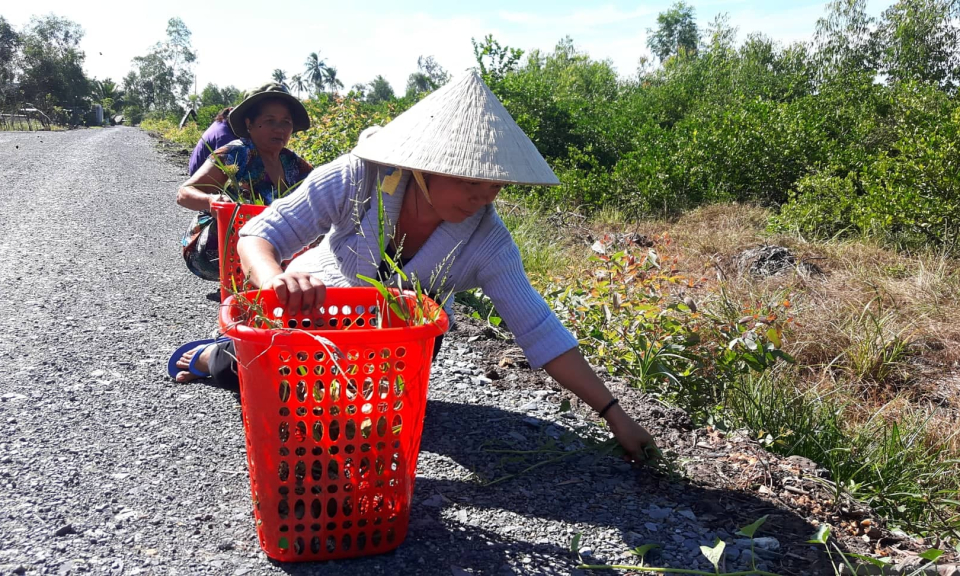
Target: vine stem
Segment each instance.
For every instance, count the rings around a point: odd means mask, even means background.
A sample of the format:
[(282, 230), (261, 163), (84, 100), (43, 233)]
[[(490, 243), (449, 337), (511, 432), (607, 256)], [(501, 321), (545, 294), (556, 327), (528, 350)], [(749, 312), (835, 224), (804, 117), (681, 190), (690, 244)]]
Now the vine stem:
[(507, 480), (521, 476), (537, 468), (569, 458), (571, 456), (597, 448), (592, 446), (590, 447), (565, 453), (559, 456), (548, 459), (534, 464), (515, 474), (509, 474), (484, 484), (485, 488)]
[(600, 570), (629, 570), (656, 573), (681, 574), (697, 575), (702, 576), (782, 576), (775, 573), (758, 570), (752, 570), (724, 573), (711, 572), (699, 570), (668, 568), (645, 567), (641, 566), (625, 565), (578, 565), (577, 569)]

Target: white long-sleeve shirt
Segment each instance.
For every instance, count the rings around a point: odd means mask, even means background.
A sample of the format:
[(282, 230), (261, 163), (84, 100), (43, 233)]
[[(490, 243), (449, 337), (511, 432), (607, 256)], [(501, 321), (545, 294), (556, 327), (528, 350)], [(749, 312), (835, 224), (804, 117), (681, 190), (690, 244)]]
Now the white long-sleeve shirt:
[[(288, 269), (315, 274), (328, 286), (365, 286), (359, 275), (375, 278), (381, 259), (378, 236), (377, 183), (381, 183), (385, 221), (385, 241), (391, 240), (411, 172), (375, 164), (347, 154), (328, 164), (315, 168), (294, 193), (273, 203), (270, 208), (242, 228), (240, 236), (257, 236), (270, 242), (285, 260), (324, 234), (322, 244), (294, 260)], [(449, 293), (479, 288), (490, 298), (535, 369), (578, 345), (576, 339), (562, 324), (538, 292), (532, 288), (523, 267), (519, 250), (493, 206), (488, 205), (461, 223), (443, 222), (402, 269), (407, 276), (418, 278), (426, 291), (437, 294), (440, 302)], [(446, 307), (452, 319), (452, 299), (448, 298)]]

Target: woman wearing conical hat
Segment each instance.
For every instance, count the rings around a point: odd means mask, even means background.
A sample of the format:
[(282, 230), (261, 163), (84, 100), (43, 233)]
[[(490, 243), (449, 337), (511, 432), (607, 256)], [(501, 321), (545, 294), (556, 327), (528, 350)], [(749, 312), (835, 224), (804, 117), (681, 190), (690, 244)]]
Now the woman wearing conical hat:
[[(606, 421), (622, 446), (638, 460), (655, 451), (652, 436), (625, 413), (583, 357), (574, 336), (564, 327), (526, 276), (518, 249), (492, 204), (505, 184), (554, 185), (560, 183), (550, 167), (475, 71), (437, 90), (374, 134), (366, 133), (355, 150), (313, 171), (294, 194), (278, 201), (242, 229), (238, 247), (243, 266), (254, 286), (274, 290), (286, 307), (308, 309), (322, 304), (326, 286), (365, 286), (359, 276), (388, 278), (392, 272), (384, 263), (379, 244), (378, 201), (382, 197), (387, 253), (441, 302), (446, 302), (451, 318), (453, 298), (446, 298), (449, 293), (479, 288), (490, 298), (534, 368), (543, 367), (553, 378), (596, 410)], [(182, 382), (212, 372), (216, 380), (237, 379), (230, 369), (229, 343), (195, 348), (175, 362)], [(299, 257), (284, 271), (279, 264), (322, 235), (323, 243)]]

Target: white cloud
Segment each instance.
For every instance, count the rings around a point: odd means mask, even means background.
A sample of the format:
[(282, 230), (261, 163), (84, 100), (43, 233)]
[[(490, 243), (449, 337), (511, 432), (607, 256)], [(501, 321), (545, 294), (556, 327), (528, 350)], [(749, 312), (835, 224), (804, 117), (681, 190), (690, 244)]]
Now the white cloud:
[(538, 20), (538, 16), (534, 14), (530, 13), (504, 11), (500, 11), (498, 15), (500, 19), (510, 23), (521, 24), (529, 24)]

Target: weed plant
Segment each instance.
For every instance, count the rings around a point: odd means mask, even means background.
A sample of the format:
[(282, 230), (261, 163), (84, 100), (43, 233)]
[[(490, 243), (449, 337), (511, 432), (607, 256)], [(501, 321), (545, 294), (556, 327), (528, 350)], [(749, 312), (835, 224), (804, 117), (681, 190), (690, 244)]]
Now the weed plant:
[[(602, 565), (581, 563), (577, 569), (594, 570), (626, 570), (644, 573), (678, 574), (704, 576), (783, 576), (776, 573), (757, 568), (755, 549), (756, 534), (768, 517), (764, 516), (754, 522), (739, 529), (736, 534), (749, 539), (751, 567), (745, 570), (728, 572), (725, 566), (725, 556), (726, 542), (717, 538), (713, 545), (700, 545), (700, 552), (713, 567), (713, 571), (682, 568), (669, 568), (646, 566), (645, 557), (653, 550), (659, 548), (660, 544), (652, 543), (645, 544), (631, 550), (631, 554), (639, 559), (639, 565)], [(829, 525), (823, 523), (807, 542), (816, 545), (823, 546), (830, 560), (830, 565), (835, 575), (864, 573), (859, 567), (865, 564), (880, 569), (879, 574), (886, 575), (891, 563), (889, 558), (879, 559), (867, 556), (843, 551), (835, 541), (831, 539), (831, 530)], [(938, 559), (945, 553), (941, 550), (933, 548), (918, 554), (919, 558), (927, 563), (908, 573), (896, 572), (905, 576), (918, 576), (927, 573), (927, 566), (935, 566)], [(578, 533), (571, 540), (570, 551), (578, 556), (583, 533)]]
[(196, 123), (188, 122), (182, 129), (174, 122), (164, 119), (145, 119), (141, 122), (140, 127), (145, 130), (156, 133), (163, 138), (179, 145), (186, 150), (192, 150), (201, 137), (203, 131)]

